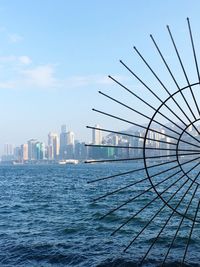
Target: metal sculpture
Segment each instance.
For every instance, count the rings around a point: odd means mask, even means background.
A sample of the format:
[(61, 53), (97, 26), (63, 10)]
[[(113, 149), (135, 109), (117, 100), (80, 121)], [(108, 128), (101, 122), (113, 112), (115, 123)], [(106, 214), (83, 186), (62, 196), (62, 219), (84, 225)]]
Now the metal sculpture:
[[(101, 114), (130, 124), (145, 130), (144, 136), (122, 132), (118, 132), (113, 130), (87, 126), (90, 129), (102, 131), (104, 133), (124, 135), (130, 138), (137, 138), (143, 141), (143, 146), (129, 146), (128, 149), (143, 151), (140, 157), (128, 157), (126, 158), (93, 160), (92, 162), (105, 162), (136, 161), (143, 162), (143, 166), (132, 170), (98, 178), (89, 183), (102, 182), (119, 176), (123, 176), (136, 173), (142, 171), (146, 171), (146, 177), (116, 189), (96, 198), (94, 202), (104, 198), (118, 193), (126, 189), (145, 182), (149, 180), (149, 187), (135, 195), (116, 207), (108, 211), (101, 219), (106, 217), (130, 203), (131, 203), (151, 191), (155, 193), (151, 200), (135, 213), (127, 218), (118, 228), (113, 231), (112, 235), (115, 234), (134, 219), (139, 214), (146, 209), (150, 209), (156, 200), (161, 200), (161, 204), (153, 215), (126, 247), (123, 251), (126, 251), (146, 229), (150, 226), (154, 219), (162, 213), (165, 208), (168, 208), (168, 214), (156, 233), (148, 249), (141, 259), (141, 266), (148, 256), (166, 228), (173, 216), (178, 216), (178, 220), (173, 238), (169, 241), (167, 250), (162, 252), (164, 256), (161, 266), (163, 266), (167, 260), (169, 254), (173, 248), (184, 221), (187, 220), (190, 227), (186, 237), (187, 241), (184, 248), (181, 262), (181, 266), (189, 259), (188, 250), (195, 227), (200, 223), (200, 214), (199, 210), (200, 206), (200, 129), (199, 125), (200, 119), (200, 110), (199, 106), (200, 96), (200, 76), (196, 52), (189, 18), (187, 18), (187, 23), (197, 79), (194, 83), (190, 82), (170, 28), (166, 27), (187, 85), (181, 88), (152, 34), (150, 37), (157, 51), (159, 56), (174, 84), (177, 89), (172, 93), (135, 46), (135, 51), (162, 88), (168, 96), (164, 100), (121, 60), (119, 61), (128, 71), (132, 75), (142, 84), (160, 104), (156, 107), (137, 94), (113, 77), (109, 76), (110, 79), (153, 111), (153, 116), (146, 115), (142, 112), (135, 109), (121, 101), (102, 92), (98, 92), (105, 97), (143, 117), (149, 121), (147, 125), (141, 125), (132, 121), (100, 110), (92, 109)], [(124, 146), (104, 145), (98, 145), (92, 144), (88, 147), (111, 147), (124, 148)]]

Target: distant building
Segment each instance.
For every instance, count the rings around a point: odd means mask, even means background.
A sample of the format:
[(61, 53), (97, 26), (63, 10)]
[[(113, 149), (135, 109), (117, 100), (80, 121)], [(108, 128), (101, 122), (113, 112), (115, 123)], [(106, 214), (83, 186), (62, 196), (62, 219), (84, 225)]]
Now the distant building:
[(4, 154), (5, 156), (9, 156), (13, 155), (14, 149), (13, 145), (11, 144), (4, 144)]
[(27, 161), (28, 159), (28, 144), (22, 144), (21, 147), (21, 160), (23, 161)]
[(12, 144), (4, 144), (4, 153), (1, 158), (2, 161), (12, 161), (14, 158), (14, 148)]
[(44, 160), (45, 158), (45, 144), (42, 142), (37, 142), (35, 145), (35, 152), (36, 158), (34, 159), (39, 160)]
[(36, 140), (38, 139), (30, 139), (28, 142), (28, 160), (33, 161), (31, 160), (36, 160), (37, 158), (37, 154), (36, 145), (38, 141)]
[(19, 147), (15, 147), (14, 150), (14, 160), (21, 161), (21, 157), (22, 159), (21, 154), (21, 148)]
[[(93, 129), (92, 134), (92, 143), (96, 145), (98, 145), (102, 144), (102, 133), (101, 131), (97, 129)], [(95, 128), (100, 128), (100, 127), (99, 125), (95, 125)]]
[(83, 160), (87, 159), (88, 153), (88, 147), (84, 145), (86, 144), (83, 142), (76, 141), (75, 143), (74, 154), (74, 158), (79, 160)]
[(67, 131), (66, 125), (64, 124), (65, 125), (61, 125), (61, 133), (66, 133)]
[(67, 151), (66, 158), (69, 159), (73, 159), (74, 157), (74, 141), (75, 143), (74, 138), (74, 133), (72, 131), (68, 131), (70, 132), (67, 132)]
[(59, 153), (59, 142), (58, 135), (55, 133), (50, 132), (48, 135), (48, 139), (47, 156), (49, 160), (53, 160), (58, 159)]
[(67, 145), (74, 145), (74, 133), (72, 131), (68, 131), (70, 132), (67, 132)]
[(60, 159), (67, 159), (67, 136), (66, 125), (62, 125), (61, 127), (60, 140), (60, 146), (59, 155)]

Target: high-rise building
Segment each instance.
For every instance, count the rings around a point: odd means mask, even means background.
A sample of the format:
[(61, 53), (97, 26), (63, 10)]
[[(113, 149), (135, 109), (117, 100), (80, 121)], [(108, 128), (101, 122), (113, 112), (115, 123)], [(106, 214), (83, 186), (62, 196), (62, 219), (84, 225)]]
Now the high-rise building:
[(45, 144), (42, 142), (37, 142), (35, 145), (36, 160), (44, 160), (45, 158)]
[(67, 145), (74, 145), (74, 133), (72, 131), (68, 131), (70, 132), (67, 132)]
[(22, 144), (21, 147), (21, 157), (22, 161), (27, 161), (28, 159), (28, 144)]
[(67, 136), (66, 125), (62, 125), (61, 127), (60, 140), (60, 152), (59, 150), (60, 159), (66, 159), (67, 157)]
[(66, 128), (67, 129), (65, 124), (63, 125), (61, 125), (61, 133), (66, 133), (67, 132)]
[(74, 146), (75, 142), (74, 137), (74, 133), (72, 131), (68, 131), (70, 132), (67, 132), (67, 153), (66, 158), (69, 159), (73, 159), (74, 157)]
[(9, 156), (13, 155), (14, 149), (12, 144), (4, 144), (4, 154), (5, 156)]
[(15, 147), (14, 150), (14, 160), (21, 161), (21, 148), (19, 147)]
[[(101, 131), (97, 129), (93, 129), (92, 134), (92, 143), (96, 145), (100, 145), (102, 142), (102, 133)], [(100, 128), (100, 127), (99, 125), (95, 125), (95, 128)]]
[(36, 160), (37, 158), (36, 142), (37, 143), (38, 143), (37, 139), (30, 139), (28, 142), (28, 160)]
[(76, 140), (75, 142), (74, 151), (74, 155), (75, 159), (82, 160), (83, 160), (87, 159), (88, 153), (88, 147), (84, 145), (86, 144), (84, 142), (80, 142)]
[(48, 159), (53, 160), (58, 159), (59, 153), (59, 144), (58, 135), (55, 133), (51, 133), (51, 131), (48, 135)]
[(119, 142), (119, 136), (118, 135), (114, 135), (112, 139), (112, 141), (113, 145), (117, 146)]

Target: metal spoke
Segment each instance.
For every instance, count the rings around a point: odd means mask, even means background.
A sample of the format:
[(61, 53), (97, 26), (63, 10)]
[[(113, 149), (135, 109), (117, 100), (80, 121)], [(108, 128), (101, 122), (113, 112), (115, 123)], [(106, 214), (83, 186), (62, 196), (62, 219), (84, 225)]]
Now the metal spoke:
[[(90, 129), (97, 130), (104, 132), (113, 133), (119, 135), (131, 137), (142, 139), (144, 140), (144, 137), (143, 136), (139, 136), (132, 134), (130, 134), (122, 132), (115, 131), (102, 128), (95, 127), (89, 126), (85, 126)], [(176, 145), (177, 144), (172, 142), (161, 140), (159, 140), (152, 138), (147, 137), (146, 140), (154, 141), (159, 143), (163, 143), (172, 145)], [(196, 145), (195, 146), (199, 148), (200, 148), (200, 146)], [(192, 142), (191, 145), (193, 145)]]
[[(93, 108), (92, 110), (96, 112), (112, 118), (128, 123), (146, 130), (148, 129), (143, 125), (136, 123), (133, 122), (122, 118), (105, 112), (98, 110)], [(177, 140), (179, 140), (179, 138), (177, 138), (168, 134), (164, 133), (162, 133), (154, 129), (150, 128), (148, 128), (149, 131), (151, 131), (167, 137)], [(195, 145), (190, 142), (183, 140), (181, 141), (188, 144), (190, 144)], [(196, 138), (193, 136), (193, 140), (194, 139), (199, 143), (200, 141)]]
[[(190, 83), (184, 67), (179, 53), (177, 48), (173, 37), (171, 31), (169, 27), (169, 25), (167, 25), (167, 28), (171, 39), (176, 52), (178, 58), (182, 69), (187, 82), (193, 99), (196, 106), (197, 110), (199, 110), (198, 107), (194, 94), (190, 85)], [(187, 100), (183, 94), (183, 96), (184, 100), (193, 116), (196, 121), (196, 117), (191, 107), (187, 101)], [(200, 134), (197, 128), (195, 126), (195, 128), (199, 134)]]
[[(150, 37), (162, 62), (174, 84), (172, 89), (168, 84), (159, 74), (159, 69), (155, 70), (142, 54), (139, 49), (134, 46), (134, 50), (150, 73), (155, 78), (160, 90), (155, 91), (153, 87), (143, 79), (144, 75), (140, 75), (121, 60), (120, 64), (142, 85), (145, 91), (142, 96), (111, 75), (107, 76), (126, 93), (139, 103), (140, 108), (135, 108), (135, 102), (131, 103), (118, 97), (99, 91), (107, 100), (115, 104), (124, 111), (132, 112), (133, 116), (127, 118), (122, 115), (115, 114), (93, 108), (95, 112), (108, 118), (114, 119), (114, 123), (121, 122), (131, 126), (130, 130), (121, 131), (95, 126), (86, 126), (93, 131), (93, 137), (98, 134), (102, 137), (85, 145), (90, 153), (86, 163), (111, 163), (113, 171), (87, 181), (88, 184), (105, 183), (104, 191), (94, 196), (93, 203), (109, 201), (113, 199), (117, 202), (98, 219), (102, 220), (117, 211), (125, 216), (116, 228), (112, 231), (111, 235), (120, 234), (120, 230), (125, 229), (138, 217), (150, 211), (151, 217), (145, 217), (145, 223), (125, 246), (124, 252), (137, 243), (137, 239), (144, 237), (146, 231), (151, 230), (153, 222), (162, 219), (162, 223), (157, 225), (157, 229), (152, 232), (153, 238), (141, 259), (140, 266), (144, 263), (148, 256), (153, 253), (153, 249), (160, 239), (170, 227), (171, 221), (176, 219), (175, 231), (170, 233), (171, 238), (166, 244), (158, 266), (164, 266), (168, 260), (178, 236), (185, 222), (190, 230), (184, 235), (187, 239), (183, 248), (183, 256), (180, 263), (182, 267), (186, 260), (193, 235), (194, 228), (200, 221), (198, 214), (200, 207), (199, 193), (200, 179), (200, 109), (198, 101), (200, 84), (200, 74), (193, 36), (189, 18), (187, 18), (187, 28), (195, 70), (195, 75), (198, 80), (191, 83), (191, 79), (187, 73), (180, 54), (169, 26), (167, 28), (169, 36), (186, 84), (184, 87), (180, 87), (175, 74), (166, 60), (152, 34)], [(123, 210), (129, 210), (129, 205), (137, 206), (137, 202), (144, 203), (129, 214)], [(119, 168), (114, 167), (119, 162)], [(126, 164), (124, 170), (122, 162)], [(134, 120), (137, 115), (138, 119)], [(164, 100), (164, 92), (166, 96)]]
[(200, 204), (200, 200), (198, 203), (198, 206), (197, 206), (194, 218), (190, 232), (187, 243), (184, 254), (181, 266), (183, 266), (183, 265), (185, 261), (186, 256), (190, 242), (193, 230), (194, 230), (194, 228), (196, 220), (197, 214), (199, 210)]
[[(184, 215), (181, 220), (179, 224), (175, 234), (169, 247), (163, 261), (162, 266), (163, 266), (167, 258), (172, 247), (174, 243), (178, 233), (180, 229), (184, 219), (187, 213), (192, 202), (192, 200), (193, 200), (199, 185), (197, 185), (188, 204), (185, 211)], [(193, 181), (190, 186), (189, 189), (190, 189), (194, 182), (195, 181)], [(196, 178), (199, 176), (200, 172), (199, 172)]]

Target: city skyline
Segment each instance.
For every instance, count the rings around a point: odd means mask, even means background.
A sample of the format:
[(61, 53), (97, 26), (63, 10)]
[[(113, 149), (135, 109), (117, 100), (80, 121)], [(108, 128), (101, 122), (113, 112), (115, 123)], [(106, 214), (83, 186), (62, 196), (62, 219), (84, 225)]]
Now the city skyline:
[[(120, 107), (115, 103), (109, 102), (103, 96), (98, 94), (98, 89), (118, 99), (123, 98), (124, 102), (139, 109), (137, 100), (128, 96), (124, 91), (106, 76), (110, 74), (142, 96), (144, 88), (121, 66), (118, 59), (123, 59), (130, 67), (137, 70), (153, 88), (157, 89), (157, 84), (151, 75), (146, 70), (145, 66), (139, 63), (138, 57), (132, 52), (135, 44), (144, 54), (155, 70), (160, 69), (162, 79), (170, 86), (169, 77), (163, 69), (150, 41), (149, 34), (153, 32), (170, 65), (177, 67), (176, 58), (172, 55), (168, 54), (171, 44), (165, 28), (168, 23), (175, 34), (177, 43), (181, 43), (183, 61), (187, 63), (187, 71), (195, 81), (191, 49), (186, 40), (188, 33), (186, 29), (186, 18), (190, 17), (194, 38), (196, 42), (197, 56), (199, 56), (200, 44), (198, 37), (200, 19), (198, 10), (200, 6), (199, 1), (171, 0), (163, 2), (153, 0), (150, 5), (145, 0), (139, 1), (126, 0), (125, 2), (107, 1), (93, 2), (88, 0), (75, 2), (60, 0), (56, 1), (48, 0), (41, 1), (37, 0), (28, 2), (24, 0), (13, 1), (9, 0), (0, 0), (0, 38), (1, 42), (0, 63), (1, 74), (0, 79), (0, 96), (2, 101), (0, 106), (1, 120), (0, 147), (11, 141), (16, 144), (21, 144), (26, 139), (36, 138), (45, 141), (49, 129), (53, 132), (57, 131), (63, 122), (76, 133), (76, 139), (89, 142), (90, 132), (85, 126), (98, 124), (105, 128), (109, 128), (111, 123), (113, 130), (123, 130), (131, 126), (122, 122), (108, 118), (92, 111), (93, 107), (129, 118), (133, 117), (132, 113)], [(185, 86), (185, 81), (180, 69), (175, 68), (181, 86)], [(143, 119), (134, 116), (134, 121), (144, 123)], [(148, 99), (157, 105), (156, 101), (150, 94)], [(149, 110), (144, 107), (142, 111), (148, 114)]]
[[(32, 138), (17, 146), (9, 143), (4, 144), (4, 151), (0, 158), (1, 164), (35, 164), (39, 163), (46, 164), (53, 163), (62, 164), (66, 161), (74, 162), (75, 159), (76, 163), (89, 160), (120, 159), (136, 159), (142, 157), (142, 151), (145, 139), (145, 154), (162, 160), (169, 159), (170, 155), (173, 156), (174, 151), (176, 150), (177, 130), (182, 127), (175, 122), (171, 125), (155, 125), (146, 132), (145, 126), (139, 127), (134, 127), (130, 128), (125, 131), (109, 132), (105, 133), (101, 126), (97, 124), (91, 127), (91, 142), (86, 142), (77, 140), (73, 131), (68, 131), (66, 124), (61, 125), (59, 133), (57, 132), (49, 132), (45, 142)], [(182, 137), (178, 142), (178, 146), (181, 150), (184, 157), (188, 155), (183, 153), (191, 150), (192, 141), (199, 143), (199, 124), (197, 125), (190, 125)]]
[(64, 123), (60, 128), (60, 133), (54, 132), (49, 132), (45, 141), (36, 138), (32, 138), (27, 140), (21, 144), (15, 145), (17, 144), (8, 143), (4, 144), (3, 151), (1, 157), (2, 161), (11, 161), (15, 160), (23, 162), (23, 161), (42, 160), (46, 159), (51, 160), (55, 160), (72, 159), (75, 157), (74, 150), (76, 143), (83, 144), (79, 140), (75, 140), (75, 136), (73, 132), (67, 129), (67, 127)]

